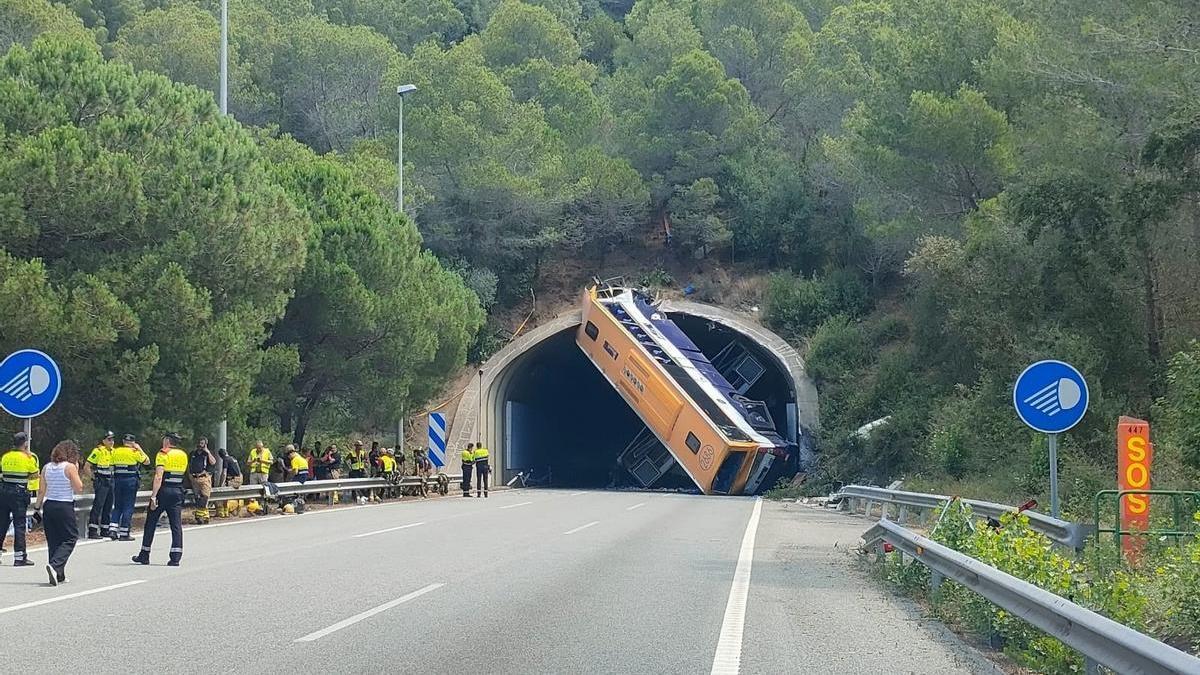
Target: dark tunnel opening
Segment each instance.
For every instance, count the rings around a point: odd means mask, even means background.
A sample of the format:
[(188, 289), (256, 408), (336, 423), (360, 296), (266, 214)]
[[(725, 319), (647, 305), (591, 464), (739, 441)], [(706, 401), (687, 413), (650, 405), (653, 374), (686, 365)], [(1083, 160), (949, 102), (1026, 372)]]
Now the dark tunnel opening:
[[(576, 328), (570, 328), (540, 342), (510, 366), (513, 374), (500, 393), (500, 428), (505, 455), (500, 479), (506, 482), (519, 472), (532, 470), (535, 478), (553, 475), (552, 486), (574, 488), (643, 487), (617, 463), (622, 451), (646, 428), (644, 423), (575, 344)], [(702, 318), (676, 314), (671, 317), (711, 359), (734, 340), (765, 367), (760, 379), (744, 395), (766, 402), (776, 427), (785, 438), (793, 436), (785, 431), (789, 420), (794, 418), (794, 407), (789, 417), (788, 403), (793, 400), (789, 377), (766, 350), (730, 329)], [(690, 479), (678, 467), (653, 483), (652, 488), (696, 489)]]

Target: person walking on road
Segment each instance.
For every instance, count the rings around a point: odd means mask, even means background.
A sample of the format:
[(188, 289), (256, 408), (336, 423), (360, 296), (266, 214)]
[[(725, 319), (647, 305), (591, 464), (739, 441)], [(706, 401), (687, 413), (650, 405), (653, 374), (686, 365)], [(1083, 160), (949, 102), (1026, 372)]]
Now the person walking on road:
[(89, 513), (87, 539), (100, 539), (108, 536), (108, 527), (113, 505), (113, 476), (112, 451), (114, 444), (114, 435), (112, 431), (108, 431), (97, 446), (91, 451), (83, 468), (84, 475), (91, 475), (92, 479), (94, 499)]
[(251, 485), (267, 483), (270, 471), (274, 458), (270, 449), (265, 447), (263, 441), (259, 440), (249, 453), (248, 460), (249, 482)]
[(76, 545), (78, 537), (78, 531), (74, 508), (74, 495), (82, 492), (83, 485), (77, 464), (80, 458), (78, 445), (74, 441), (66, 440), (58, 443), (51, 452), (49, 463), (43, 469), (35, 510), (41, 512), (47, 541), (48, 561), (46, 568), (50, 585), (55, 586), (66, 581), (65, 566)]
[(476, 476), (476, 498), (480, 497), (482, 491), (482, 497), (488, 497), (490, 471), (489, 458), (489, 450), (479, 440), (473, 453), (474, 463), (474, 469)]
[(109, 536), (112, 540), (133, 541), (130, 532), (132, 519), (139, 483), (139, 466), (149, 464), (149, 459), (132, 434), (125, 434), (122, 445), (114, 448), (112, 452), (113, 472), (114, 507), (109, 526)]
[(474, 465), (474, 443), (469, 443), (467, 447), (461, 452), (462, 474), (461, 487), (463, 497), (470, 497), (471, 482), (471, 478)]
[(13, 529), (14, 566), (33, 566), (32, 562), (27, 559), (26, 546), (26, 514), (30, 501), (30, 493), (28, 487), (32, 476), (37, 476), (38, 466), (29, 448), (28, 437), (24, 432), (19, 432), (13, 436), (13, 448), (0, 457), (0, 543), (2, 543), (11, 522)]
[(145, 524), (140, 552), (131, 558), (135, 564), (150, 565), (150, 555), (157, 525), (163, 514), (167, 515), (172, 538), (168, 566), (179, 566), (183, 551), (182, 508), (184, 500), (183, 491), (184, 474), (189, 470), (189, 455), (177, 447), (181, 440), (177, 434), (169, 432), (163, 436), (161, 448), (155, 459), (155, 474), (151, 492), (149, 511)]
[(201, 437), (195, 450), (190, 453), (188, 470), (194, 495), (195, 505), (193, 516), (197, 524), (207, 524), (210, 519), (208, 504), (212, 494), (212, 477), (208, 470), (217, 463), (216, 458), (208, 448), (207, 438)]

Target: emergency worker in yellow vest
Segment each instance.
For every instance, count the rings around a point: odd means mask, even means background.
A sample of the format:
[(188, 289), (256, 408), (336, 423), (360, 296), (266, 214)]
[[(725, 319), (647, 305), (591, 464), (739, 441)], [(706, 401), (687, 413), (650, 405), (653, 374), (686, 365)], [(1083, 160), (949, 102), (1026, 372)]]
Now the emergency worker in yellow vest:
[(32, 562), (28, 560), (26, 550), (26, 515), (31, 495), (28, 488), (30, 477), (37, 475), (38, 465), (36, 458), (29, 449), (28, 438), (24, 432), (19, 432), (13, 436), (13, 448), (0, 456), (0, 545), (11, 522), (14, 533), (13, 541), (14, 559), (14, 566), (33, 566)]
[(310, 475), (308, 462), (306, 458), (296, 451), (293, 445), (287, 445), (285, 451), (285, 456), (287, 459), (292, 480), (303, 484), (309, 479)]
[(143, 532), (142, 545), (139, 554), (131, 558), (135, 564), (150, 565), (150, 554), (157, 525), (163, 514), (167, 515), (172, 538), (168, 566), (179, 566), (183, 551), (182, 510), (184, 499), (183, 483), (189, 467), (189, 455), (177, 447), (181, 439), (176, 433), (169, 432), (162, 438), (162, 446), (155, 459), (155, 473), (151, 491), (150, 506)]
[(89, 515), (87, 539), (100, 539), (109, 536), (108, 528), (114, 501), (112, 452), (114, 445), (114, 434), (109, 430), (88, 456), (83, 468), (84, 476), (90, 474), (92, 478), (94, 498)]
[(271, 467), (274, 461), (274, 457), (270, 449), (265, 447), (261, 440), (256, 443), (256, 446), (249, 451), (248, 460), (249, 482), (251, 485), (267, 483)]
[(480, 440), (476, 445), (473, 455), (474, 461), (474, 470), (476, 474), (476, 498), (480, 497), (482, 492), (482, 497), (488, 497), (489, 480), (490, 474), (489, 455), (489, 451)]
[(130, 532), (132, 516), (139, 486), (139, 466), (149, 464), (150, 460), (132, 434), (126, 434), (123, 439), (123, 444), (112, 449), (114, 506), (109, 525), (109, 536), (112, 540), (133, 541)]
[(471, 481), (472, 472), (474, 464), (474, 444), (470, 443), (461, 453), (462, 474), (461, 487), (463, 493), (462, 497), (470, 497)]

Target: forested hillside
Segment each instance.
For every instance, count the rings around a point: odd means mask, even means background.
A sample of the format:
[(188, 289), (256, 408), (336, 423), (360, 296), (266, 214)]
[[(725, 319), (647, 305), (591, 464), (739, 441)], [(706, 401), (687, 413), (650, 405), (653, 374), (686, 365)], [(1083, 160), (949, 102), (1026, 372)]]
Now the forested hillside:
[[(770, 324), (805, 350), (822, 393), (822, 481), (883, 480), (897, 475), (996, 476), (995, 490), (1038, 493), (1045, 454), (1009, 409), (1012, 379), (1030, 361), (1052, 356), (1078, 364), (1092, 383), (1092, 413), (1064, 442), (1064, 476), (1076, 496), (1111, 482), (1112, 426), (1122, 412), (1153, 419), (1163, 476), (1182, 476), (1200, 463), (1200, 213), (1200, 28), (1192, 0), (538, 0), (231, 0), (230, 112), (248, 131), (214, 116), (219, 31), (215, 1), (0, 0), (0, 50), (17, 43), (0, 73), (4, 154), (0, 189), (6, 273), (0, 296), (7, 317), (32, 287), (47, 295), (47, 325), (78, 343), (84, 377), (124, 372), (157, 402), (148, 411), (200, 423), (223, 405), (239, 405), (253, 425), (272, 415), (290, 429), (319, 409), (362, 417), (429, 395), (468, 349), (482, 357), (507, 307), (586, 274), (603, 274), (610, 256), (628, 258), (654, 281), (681, 269), (716, 298), (729, 278), (745, 281)], [(388, 207), (396, 191), (397, 84), (419, 88), (405, 100), (405, 206), (431, 257)], [(356, 358), (367, 334), (399, 336), (379, 358), (405, 378), (376, 377), (378, 363)], [(132, 306), (121, 286), (160, 284), (165, 308)], [(172, 332), (153, 317), (181, 304), (193, 303), (201, 317)], [(118, 386), (104, 399), (132, 417), (147, 398)], [(850, 432), (885, 415), (891, 421), (865, 441)], [(222, 381), (210, 373), (217, 358), (243, 366)], [(197, 406), (170, 407), (171, 393), (194, 391)], [(474, 336), (483, 319), (464, 284), (492, 316), (492, 327)], [(98, 99), (125, 120), (95, 122)], [(153, 71), (200, 90), (181, 89), (133, 71)], [(100, 233), (132, 232), (99, 250)]]

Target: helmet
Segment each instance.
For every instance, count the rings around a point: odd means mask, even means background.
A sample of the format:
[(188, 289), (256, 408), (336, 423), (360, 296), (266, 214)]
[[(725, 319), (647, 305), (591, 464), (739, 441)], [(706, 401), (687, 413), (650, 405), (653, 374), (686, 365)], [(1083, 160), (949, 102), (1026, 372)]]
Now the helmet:
[(261, 511), (261, 508), (257, 500), (249, 500), (246, 505), (247, 511), (252, 514), (255, 514)]
[(290, 503), (283, 506), (283, 512), (289, 514), (295, 514), (295, 507)]

